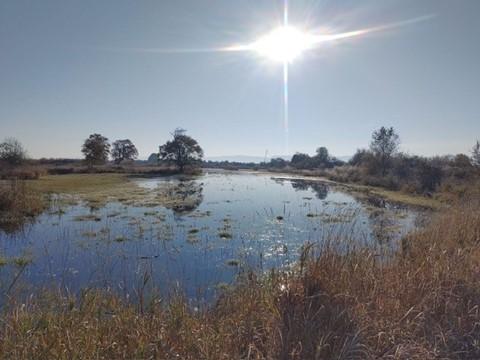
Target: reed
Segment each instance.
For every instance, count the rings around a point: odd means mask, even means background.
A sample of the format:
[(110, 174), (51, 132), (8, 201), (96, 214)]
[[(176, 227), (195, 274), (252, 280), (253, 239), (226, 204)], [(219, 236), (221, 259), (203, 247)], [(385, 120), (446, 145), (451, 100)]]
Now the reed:
[(471, 201), (451, 208), (435, 216), (428, 227), (406, 236), (395, 253), (387, 258), (376, 250), (344, 246), (338, 251), (340, 239), (325, 242), (321, 247), (305, 246), (297, 266), (289, 270), (274, 270), (264, 275), (245, 272), (235, 286), (226, 288), (214, 305), (198, 309), (180, 296), (167, 299), (142, 297), (142, 302), (128, 302), (109, 292), (86, 291), (76, 296), (54, 293), (37, 294), (20, 303), (13, 303), (5, 307), (0, 325), (0, 353), (3, 358), (25, 359), (30, 358), (89, 359), (93, 358), (180, 359), (433, 359), (441, 358), (458, 359), (480, 358), (480, 281), (480, 204)]

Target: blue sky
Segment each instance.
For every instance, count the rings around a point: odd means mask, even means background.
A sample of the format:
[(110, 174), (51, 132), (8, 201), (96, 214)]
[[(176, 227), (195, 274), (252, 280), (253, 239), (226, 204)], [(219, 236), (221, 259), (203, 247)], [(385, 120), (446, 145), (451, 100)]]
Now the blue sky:
[[(278, 25), (282, 16), (282, 1), (186, 0), (139, 1), (125, 0), (0, 0), (0, 137), (13, 136), (23, 142), (32, 157), (80, 157), (81, 142), (91, 133), (99, 132), (111, 139), (130, 138), (138, 147), (141, 157), (146, 157), (168, 139), (171, 131), (179, 125), (199, 141), (208, 156), (241, 154), (263, 156), (266, 149), (271, 154), (285, 154), (282, 98), (282, 66), (262, 60), (252, 54), (230, 53), (198, 53), (166, 54), (129, 51), (140, 48), (208, 48), (252, 41)], [(400, 132), (403, 150), (424, 155), (468, 152), (480, 134), (480, 21), (480, 0), (290, 0), (290, 21), (292, 25), (335, 31), (349, 31), (431, 15), (436, 15), (427, 21), (326, 45), (305, 54), (290, 66), (290, 153), (297, 151), (312, 153), (317, 146), (327, 146), (334, 155), (351, 155), (358, 148), (367, 146), (372, 131), (382, 125), (393, 126)]]

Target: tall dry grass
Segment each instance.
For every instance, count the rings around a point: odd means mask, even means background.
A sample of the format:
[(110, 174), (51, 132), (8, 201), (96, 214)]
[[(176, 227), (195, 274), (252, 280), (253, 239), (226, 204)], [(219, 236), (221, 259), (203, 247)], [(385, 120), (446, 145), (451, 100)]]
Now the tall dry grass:
[(9, 180), (0, 182), (0, 229), (7, 231), (14, 231), (21, 227), (24, 222), (42, 212), (45, 205), (41, 195), (31, 190), (23, 180)]
[(338, 254), (335, 244), (329, 243), (320, 248), (306, 247), (297, 267), (289, 271), (273, 271), (262, 278), (250, 273), (243, 276), (236, 286), (226, 291), (211, 308), (195, 309), (180, 297), (166, 302), (154, 299), (148, 304), (128, 304), (111, 294), (88, 291), (77, 297), (54, 295), (33, 296), (21, 304), (13, 304), (5, 309), (0, 326), (0, 353), (3, 358), (74, 359), (307, 359), (480, 359), (480, 207), (478, 203), (470, 202), (452, 208), (434, 218), (428, 227), (405, 238), (399, 250), (389, 259), (382, 258), (373, 250), (352, 249)]

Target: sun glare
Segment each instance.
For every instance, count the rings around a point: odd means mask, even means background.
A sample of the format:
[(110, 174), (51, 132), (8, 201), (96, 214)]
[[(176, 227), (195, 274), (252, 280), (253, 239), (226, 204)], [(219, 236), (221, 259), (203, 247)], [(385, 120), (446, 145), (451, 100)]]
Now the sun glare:
[(251, 45), (252, 50), (256, 51), (257, 53), (274, 61), (286, 63), (289, 63), (300, 56), (304, 51), (312, 47), (315, 42), (314, 36), (304, 32), (292, 26), (283, 26), (273, 30), (273, 31), (259, 39)]

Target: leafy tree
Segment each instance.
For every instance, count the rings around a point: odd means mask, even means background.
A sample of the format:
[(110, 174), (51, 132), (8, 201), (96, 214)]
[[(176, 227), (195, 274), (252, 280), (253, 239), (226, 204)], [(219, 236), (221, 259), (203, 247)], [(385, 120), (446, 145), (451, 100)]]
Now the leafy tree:
[(298, 169), (305, 169), (310, 167), (311, 165), (311, 159), (309, 155), (304, 153), (297, 153), (292, 156), (291, 163), (292, 166)]
[(442, 169), (434, 164), (430, 161), (420, 161), (418, 165), (418, 179), (421, 192), (431, 192), (435, 191), (437, 187), (441, 184), (443, 173)]
[(472, 150), (472, 163), (476, 166), (480, 167), (480, 141), (477, 140), (477, 141)]
[(325, 147), (318, 147), (316, 151), (316, 157), (319, 162), (324, 163), (328, 163), (330, 160), (330, 156), (327, 148)]
[(283, 168), (287, 166), (287, 161), (282, 158), (272, 158), (270, 161), (270, 162), (269, 166), (273, 168)]
[(333, 166), (332, 159), (329, 154), (328, 149), (325, 147), (320, 147), (316, 150), (316, 154), (313, 159), (315, 163), (316, 166), (323, 168), (329, 168)]
[(112, 145), (112, 149), (111, 154), (113, 159), (116, 164), (118, 164), (125, 160), (135, 160), (138, 156), (138, 152), (135, 146), (128, 138), (124, 140), (119, 140), (115, 141)]
[(393, 127), (388, 128), (382, 127), (379, 129), (374, 131), (372, 135), (372, 140), (370, 145), (370, 149), (373, 153), (378, 161), (382, 172), (382, 176), (385, 176), (387, 170), (389, 166), (392, 156), (397, 152), (400, 142), (398, 134), (395, 131)]
[(359, 166), (370, 160), (372, 153), (369, 151), (365, 149), (357, 149), (356, 153), (355, 153), (349, 161), (349, 164), (353, 166)]
[(90, 167), (96, 164), (104, 164), (108, 159), (110, 151), (110, 145), (107, 138), (99, 134), (92, 134), (85, 141), (82, 147), (82, 153), (84, 154), (86, 162)]
[(196, 163), (202, 160), (203, 156), (203, 150), (195, 139), (189, 136), (185, 135), (185, 130), (181, 129), (176, 129), (173, 134), (173, 140), (167, 142), (163, 145), (159, 147), (159, 158), (166, 161), (174, 163), (182, 172), (184, 170), (185, 166)]
[(26, 157), (26, 152), (21, 143), (17, 139), (13, 138), (8, 138), (3, 141), (0, 145), (0, 159), (6, 163), (12, 166), (16, 166), (21, 164), (25, 161)]
[(453, 161), (453, 165), (460, 168), (468, 168), (472, 166), (472, 164), (471, 160), (467, 155), (463, 154), (457, 154), (454, 159)]

